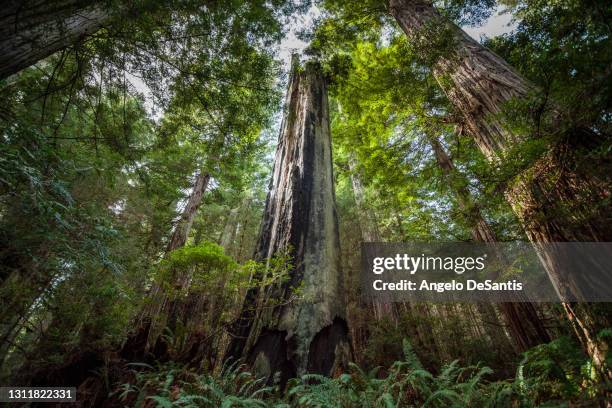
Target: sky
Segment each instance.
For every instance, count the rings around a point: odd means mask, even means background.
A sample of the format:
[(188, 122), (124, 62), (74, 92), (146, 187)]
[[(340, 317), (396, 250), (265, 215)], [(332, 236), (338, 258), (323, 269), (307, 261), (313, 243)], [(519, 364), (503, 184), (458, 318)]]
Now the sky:
[(512, 17), (510, 13), (504, 13), (504, 10), (500, 7), (498, 7), (494, 15), (489, 18), (483, 26), (474, 28), (468, 27), (463, 28), (470, 36), (477, 40), (483, 35), (490, 38), (512, 31), (516, 26), (516, 22), (512, 22)]
[[(296, 37), (296, 32), (311, 25), (315, 19), (321, 15), (320, 9), (313, 5), (305, 15), (296, 17), (294, 25), (283, 40), (281, 41), (279, 56), (284, 63), (285, 67), (289, 67), (291, 53), (294, 51), (301, 52), (309, 45)], [(463, 27), (464, 31), (479, 42), (483, 35), (490, 38), (512, 31), (517, 25), (511, 21), (512, 17), (510, 13), (504, 13), (503, 8), (498, 7), (493, 15), (482, 26), (476, 27)]]
[[(307, 47), (307, 43), (297, 38), (296, 33), (305, 28), (310, 27), (315, 19), (321, 15), (319, 8), (313, 5), (306, 14), (295, 17), (292, 27), (280, 44), (279, 49), (279, 57), (283, 63), (285, 70), (290, 67), (291, 54), (295, 52), (300, 53)], [(494, 14), (481, 26), (477, 27), (462, 27), (468, 34), (479, 42), (482, 36), (492, 37), (512, 31), (516, 27), (511, 21), (511, 15), (498, 8)], [(145, 97), (145, 107), (150, 113), (152, 110), (150, 92), (146, 85), (139, 78), (132, 76), (128, 76), (128, 80), (133, 84), (138, 91), (143, 93)], [(274, 135), (278, 134), (281, 116), (277, 115), (271, 134)], [(152, 116), (154, 120), (158, 121), (162, 117), (163, 113), (158, 110)], [(178, 203), (179, 211), (181, 206), (185, 205), (186, 201), (182, 201)], [(271, 162), (274, 156), (269, 156)], [(186, 191), (186, 196), (191, 192)]]
[[(289, 67), (292, 52), (300, 53), (307, 47), (307, 43), (297, 38), (296, 33), (305, 28), (310, 27), (315, 19), (321, 15), (320, 9), (313, 5), (306, 14), (295, 17), (291, 28), (280, 44), (279, 53), (279, 57), (283, 63), (287, 71)], [(504, 13), (502, 8), (498, 7), (496, 11), (482, 26), (476, 27), (462, 27), (468, 34), (479, 42), (482, 36), (491, 37), (510, 32), (515, 28), (516, 24), (512, 22), (510, 13)], [(145, 96), (145, 108), (152, 114), (151, 94), (148, 88), (141, 79), (128, 74), (128, 79), (135, 88)], [(158, 111), (151, 115), (156, 121), (160, 119), (164, 112)]]

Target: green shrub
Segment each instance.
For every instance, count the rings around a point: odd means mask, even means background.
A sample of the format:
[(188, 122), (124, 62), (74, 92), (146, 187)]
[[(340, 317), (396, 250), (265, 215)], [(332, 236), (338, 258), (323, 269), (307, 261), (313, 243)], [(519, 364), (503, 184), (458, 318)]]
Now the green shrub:
[(171, 365), (161, 366), (156, 370), (149, 366), (135, 370), (135, 384), (123, 384), (116, 393), (130, 406), (138, 407), (146, 400), (153, 401), (160, 407), (216, 407), (329, 408), (456, 407), (565, 407), (570, 401), (582, 406), (596, 403), (596, 383), (588, 379), (585, 357), (577, 346), (564, 337), (547, 344), (538, 346), (525, 353), (514, 380), (491, 382), (487, 378), (493, 371), (486, 366), (474, 365), (463, 367), (456, 361), (442, 367), (436, 376), (425, 369), (408, 340), (403, 341), (403, 360), (394, 362), (386, 371), (379, 367), (366, 372), (352, 362), (346, 372), (335, 379), (312, 373), (291, 379), (283, 391), (277, 386), (268, 386), (247, 371), (244, 365), (237, 363), (225, 366), (218, 374), (201, 374)]

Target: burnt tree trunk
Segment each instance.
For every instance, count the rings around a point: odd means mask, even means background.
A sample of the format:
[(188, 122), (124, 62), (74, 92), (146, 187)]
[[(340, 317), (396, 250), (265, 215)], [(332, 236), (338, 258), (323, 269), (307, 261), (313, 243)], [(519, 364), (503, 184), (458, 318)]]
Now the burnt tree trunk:
[[(122, 356), (128, 359), (144, 359), (148, 351), (155, 345), (162, 330), (168, 323), (176, 319), (178, 304), (177, 300), (170, 298), (161, 286), (154, 285), (148, 297), (151, 302), (144, 308), (140, 316), (138, 324), (135, 330), (128, 338), (121, 351)], [(166, 248), (166, 254), (185, 245), (195, 217), (202, 201), (203, 195), (207, 188), (210, 180), (210, 175), (201, 171), (196, 177), (193, 190), (181, 214)], [(189, 283), (191, 277), (185, 273), (180, 273), (175, 277), (174, 286), (181, 293)]]
[[(548, 252), (542, 244), (569, 241), (612, 241), (612, 221), (607, 213), (597, 206), (610, 192), (609, 176), (599, 179), (585, 174), (570, 164), (575, 146), (591, 142), (598, 137), (585, 128), (568, 131), (563, 142), (556, 142), (548, 152), (506, 190), (506, 197), (522, 224), (528, 237), (538, 251), (544, 267), (560, 293), (569, 297), (585, 298), (580, 291), (582, 275), (571, 272), (571, 262)], [(506, 102), (516, 98), (525, 98), (536, 88), (497, 55), (470, 37), (459, 28), (439, 15), (429, 0), (390, 0), (390, 12), (408, 36), (417, 42), (431, 40), (431, 31), (449, 30), (455, 41), (453, 51), (440, 56), (434, 66), (434, 74), (451, 102), (462, 115), (465, 126), (484, 155), (493, 162), (503, 159), (515, 145), (536, 135), (516, 133), (502, 117)], [(608, 346), (604, 340), (597, 338), (597, 325), (588, 305), (565, 305), (568, 318), (584, 348), (592, 358), (596, 367), (603, 367)], [(549, 119), (557, 129), (563, 129), (561, 115), (554, 111)]]
[(58, 51), (80, 41), (100, 29), (108, 19), (110, 15), (105, 8), (105, 3), (91, 0), (34, 1), (30, 0), (20, 1), (12, 0), (0, 12), (0, 80), (18, 72), (23, 69), (28, 67)]
[[(320, 65), (315, 62), (308, 62), (303, 69), (294, 63), (288, 89), (286, 107), (277, 147), (273, 174), (256, 251), (255, 258), (264, 262), (277, 254), (289, 252), (293, 265), (287, 282), (272, 288), (253, 287), (247, 293), (240, 316), (231, 330), (232, 339), (225, 358), (244, 357), (258, 375), (270, 378), (276, 371), (281, 373), (281, 383), (292, 377), (309, 372), (333, 375), (343, 370), (349, 354), (348, 329), (345, 319), (345, 305), (340, 264), (340, 251), (335, 201), (327, 91)], [(293, 290), (300, 286), (299, 298), (295, 298)], [(263, 278), (255, 276), (255, 282)]]

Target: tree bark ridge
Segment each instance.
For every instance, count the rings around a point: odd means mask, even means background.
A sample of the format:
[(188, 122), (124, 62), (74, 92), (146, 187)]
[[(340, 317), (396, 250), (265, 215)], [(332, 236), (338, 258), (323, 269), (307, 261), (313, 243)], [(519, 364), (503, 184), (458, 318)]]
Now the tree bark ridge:
[[(570, 294), (579, 298), (583, 297), (579, 290), (583, 276), (571, 272), (571, 260), (553, 255), (546, 250), (546, 244), (573, 241), (612, 241), (612, 218), (597, 205), (605, 200), (611, 189), (609, 175), (599, 179), (588, 175), (573, 166), (573, 151), (583, 143), (591, 144), (595, 137), (589, 129), (569, 129), (567, 137), (561, 141), (555, 141), (548, 151), (527, 170), (520, 174), (506, 190), (506, 197), (520, 221), (528, 237), (536, 249), (549, 276), (561, 294)], [(450, 34), (454, 42), (452, 49), (438, 57), (433, 67), (435, 77), (451, 102), (463, 116), (465, 126), (484, 155), (492, 162), (505, 159), (519, 143), (539, 136), (517, 132), (503, 115), (509, 101), (528, 98), (530, 91), (538, 92), (536, 88), (514, 70), (500, 57), (470, 37), (462, 30), (441, 16), (429, 0), (390, 0), (389, 10), (407, 36), (417, 42), (434, 40), (436, 33)], [(598, 325), (586, 305), (565, 305), (568, 318), (575, 328), (576, 335), (602, 373), (608, 347), (606, 340), (597, 338)], [(563, 129), (562, 117), (554, 106), (548, 120), (558, 129)], [(608, 371), (603, 374), (612, 379), (612, 372)]]
[[(275, 372), (281, 372), (281, 383), (291, 377), (309, 372), (331, 375), (343, 369), (349, 352), (348, 329), (345, 319), (345, 299), (340, 264), (340, 249), (335, 201), (327, 91), (320, 64), (309, 61), (303, 69), (294, 62), (287, 95), (286, 107), (276, 152), (274, 168), (255, 257), (259, 261), (266, 262), (274, 256), (289, 252), (293, 265), (287, 282), (270, 288), (259, 287), (251, 288), (247, 293), (241, 314), (231, 331), (232, 339), (227, 353), (228, 357), (245, 357), (259, 375), (271, 377)], [(254, 278), (255, 282), (262, 281), (260, 276)], [(295, 289), (300, 296), (295, 299)]]
[(110, 15), (103, 2), (88, 0), (65, 0), (57, 2), (13, 1), (0, 13), (0, 79), (3, 79), (24, 69), (34, 64), (40, 60), (83, 39), (99, 30), (108, 20)]

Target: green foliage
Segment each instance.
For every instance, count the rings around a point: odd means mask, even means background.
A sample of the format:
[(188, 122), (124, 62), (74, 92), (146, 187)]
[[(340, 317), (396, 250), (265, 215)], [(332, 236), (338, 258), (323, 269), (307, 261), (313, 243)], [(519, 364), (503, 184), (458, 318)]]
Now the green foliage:
[[(19, 120), (11, 124), (3, 121), (0, 126), (3, 136), (0, 170), (0, 245), (2, 256), (0, 271), (0, 304), (4, 312), (0, 324), (0, 330), (14, 346), (0, 354), (10, 362), (4, 366), (4, 376), (11, 367), (25, 363), (37, 367), (61, 361), (66, 350), (108, 347), (116, 341), (125, 329), (125, 321), (133, 310), (133, 278), (135, 273), (144, 271), (136, 261), (143, 255), (137, 250), (140, 245), (138, 239), (129, 240), (129, 231), (137, 228), (127, 214), (122, 212), (127, 198), (137, 194), (138, 189), (129, 185), (130, 171), (123, 172), (124, 166), (141, 155), (117, 147), (112, 137), (90, 149), (70, 139), (89, 126), (80, 121), (89, 111), (80, 112), (73, 106), (63, 107), (64, 98), (49, 98), (46, 102), (46, 116), (62, 124), (45, 128), (30, 120), (35, 110), (17, 109)], [(131, 117), (131, 127), (125, 134), (136, 146), (147, 146), (151, 128), (140, 104), (135, 102), (124, 108)], [(119, 108), (109, 105), (109, 109), (99, 113), (100, 123), (109, 123)], [(30, 98), (32, 90), (25, 86), (18, 95)], [(11, 323), (16, 316), (23, 320), (18, 326)], [(107, 127), (105, 133), (117, 132), (116, 127)], [(27, 80), (41, 76), (27, 75)]]
[(133, 382), (121, 384), (113, 394), (125, 404), (136, 407), (148, 400), (155, 402), (157, 407), (240, 407), (249, 408), (269, 406), (265, 400), (274, 392), (274, 387), (265, 386), (262, 379), (257, 379), (244, 369), (244, 365), (237, 363), (225, 365), (218, 374), (200, 374), (183, 367), (175, 365), (163, 365), (156, 368), (140, 365), (133, 367)]
[[(0, 339), (1, 379), (40, 369), (52, 370), (79, 353), (118, 349), (141, 306), (151, 302), (148, 292), (152, 278), (186, 311), (198, 299), (197, 311), (160, 330), (173, 358), (202, 338), (216, 356), (225, 340), (219, 333), (234, 316), (251, 281), (267, 291), (286, 290), (293, 265), (288, 251), (263, 262), (250, 261), (265, 200), (274, 132), (272, 127), (281, 99), (281, 65), (275, 58), (288, 16), (309, 2), (277, 0), (203, 2), (143, 0), (131, 3), (127, 16), (120, 1), (106, 2), (112, 18), (105, 28), (0, 84)], [(308, 52), (321, 57), (329, 84), (338, 200), (345, 271), (356, 272), (361, 218), (371, 214), (383, 240), (470, 240), (470, 209), (479, 208), (502, 240), (524, 236), (501, 194), (510, 182), (533, 175), (527, 170), (557, 141), (578, 126), (592, 129), (605, 141), (592, 148), (570, 150), (583, 163), (594, 163), (588, 175), (605, 176), (610, 150), (610, 7), (593, 0), (503, 0), (519, 24), (515, 32), (485, 42), (542, 90), (523, 101), (511, 101), (501, 119), (517, 134), (532, 134), (533, 138), (512, 148), (500, 163), (489, 164), (460, 125), (459, 114), (449, 104), (430, 67), (454, 46), (448, 23), (426, 26), (421, 41), (407, 39), (390, 16), (387, 1), (320, 1), (323, 18), (315, 23)], [(423, 313), (372, 323), (370, 306), (358, 305), (359, 288), (349, 284), (350, 324), (364, 333), (357, 358), (368, 371), (355, 365), (337, 378), (309, 375), (291, 380), (285, 390), (263, 384), (239, 364), (224, 367), (219, 374), (196, 371), (170, 362), (156, 367), (133, 364), (128, 379), (114, 396), (129, 406), (383, 406), (532, 406), (592, 399), (601, 394), (594, 370), (576, 346), (564, 337), (526, 352), (514, 380), (490, 382), (494, 374), (476, 361), (514, 371), (514, 356), (497, 355), (494, 345), (470, 331), (471, 320), (450, 307), (432, 318)], [(185, 247), (164, 254), (173, 223), (199, 171), (212, 176)], [(461, 25), (478, 25), (491, 14), (495, 4), (492, 0), (441, 0), (434, 3), (443, 14)], [(450, 154), (457, 170), (449, 176), (440, 170), (427, 140), (433, 134)], [(365, 209), (356, 207), (352, 183), (356, 176), (364, 186)], [(458, 204), (456, 189), (468, 190), (474, 199), (467, 211)], [(551, 118), (554, 105), (566, 119), (560, 127)], [(570, 205), (553, 213), (556, 217), (574, 214)], [(295, 284), (289, 302), (302, 296), (301, 287)], [(188, 285), (177, 285), (177, 276), (189, 276)], [(611, 338), (610, 329), (601, 332), (599, 339)], [(610, 196), (597, 205), (610, 206)]]
[(526, 352), (517, 370), (516, 385), (521, 395), (528, 401), (540, 402), (551, 399), (563, 401), (575, 399), (579, 397), (589, 398), (594, 396), (598, 386), (593, 368), (590, 362), (584, 358), (578, 347), (567, 337), (562, 337), (547, 344), (540, 345)]
[(281, 251), (265, 261), (259, 262), (252, 260), (247, 261), (242, 267), (242, 273), (246, 276), (256, 276), (260, 277), (258, 285), (263, 287), (280, 286), (288, 281), (290, 273), (294, 267), (292, 262), (291, 249), (287, 248), (285, 251)]
[[(610, 83), (609, 62), (612, 58), (609, 21), (612, 14), (610, 7), (600, 2), (588, 0), (567, 0), (551, 2), (542, 0), (535, 1), (505, 1), (517, 22), (517, 29), (511, 33), (487, 40), (485, 44), (498, 53), (523, 75), (535, 83), (542, 89), (542, 93), (532, 109), (531, 117), (539, 120), (544, 110), (551, 109), (552, 101), (561, 106), (566, 129), (581, 126), (589, 127), (604, 135), (610, 133), (609, 114)], [(551, 133), (563, 134), (564, 129), (549, 129)]]
[[(135, 2), (128, 16), (117, 2), (105, 3), (112, 17), (105, 28), (0, 84), (0, 130), (2, 137), (0, 168), (0, 304), (4, 313), (0, 321), (2, 376), (14, 371), (62, 363), (66, 354), (117, 347), (146, 296), (146, 291), (171, 231), (178, 204), (189, 194), (193, 173), (206, 170), (212, 178), (202, 210), (218, 204), (230, 205), (242, 199), (248, 189), (257, 194), (268, 169), (263, 157), (269, 152), (269, 135), (261, 133), (269, 126), (280, 101), (278, 62), (274, 60), (275, 46), (282, 33), (281, 21), (301, 4), (283, 1), (225, 2), (204, 5), (196, 2)], [(193, 268), (200, 272), (194, 276), (194, 290), (201, 290), (236, 265), (211, 245), (174, 254), (172, 269)], [(243, 274), (229, 274), (236, 278), (228, 283), (227, 299), (239, 292)], [(249, 247), (258, 226), (251, 225), (238, 241)], [(216, 240), (223, 226), (212, 225), (202, 238)], [(256, 219), (263, 202), (255, 200), (249, 212)]]
[[(471, 193), (473, 206), (480, 207), (482, 212), (494, 211), (494, 219), (499, 220), (499, 236), (520, 237), (520, 231), (508, 205), (498, 193), (503, 179), (507, 182), (516, 175), (520, 165), (527, 166), (541, 150), (524, 147), (507, 162), (503, 168), (493, 168), (477, 150), (470, 136), (456, 134), (448, 122), (452, 120), (453, 112), (434, 80), (430, 70), (417, 61), (414, 51), (402, 34), (392, 35), (388, 45), (365, 41), (357, 42), (348, 56), (351, 67), (341, 76), (337, 77), (331, 90), (337, 107), (332, 113), (332, 124), (339, 174), (349, 176), (346, 164), (351, 156), (358, 166), (351, 173), (357, 172), (366, 189), (367, 202), (376, 215), (383, 234), (387, 240), (469, 239), (473, 221), (470, 217), (471, 212), (459, 205), (457, 191), (463, 189)], [(430, 138), (438, 139), (453, 161), (457, 171), (449, 176), (442, 172), (430, 145)], [(339, 178), (340, 186), (345, 181)]]
[(436, 5), (441, 12), (457, 23), (459, 25), (463, 26), (467, 25), (472, 26), (478, 26), (484, 23), (493, 13), (496, 3), (494, 0), (440, 0)]
[(387, 369), (378, 367), (368, 372), (351, 363), (348, 371), (334, 379), (312, 373), (290, 380), (282, 393), (276, 386), (265, 386), (262, 379), (257, 379), (238, 363), (227, 365), (217, 374), (198, 374), (178, 366), (166, 365), (155, 368), (138, 366), (133, 372), (135, 381), (120, 385), (115, 393), (130, 406), (137, 406), (138, 401), (151, 400), (161, 407), (217, 407), (221, 406), (234, 407), (372, 407), (383, 408), (416, 406), (431, 407), (515, 407), (556, 406), (558, 399), (587, 402), (593, 395), (578, 395), (577, 390), (583, 385), (582, 378), (563, 377), (563, 368), (559, 374), (550, 359), (565, 367), (575, 366), (579, 361), (574, 358), (577, 348), (566, 340), (559, 341), (537, 347), (527, 352), (515, 381), (504, 381), (492, 382), (487, 379), (493, 373), (490, 368), (477, 365), (462, 367), (455, 361), (442, 367), (439, 374), (435, 375), (424, 369), (407, 339), (403, 341), (404, 359), (395, 362)]
[(161, 268), (166, 271), (189, 268), (191, 267), (200, 268), (203, 270), (217, 270), (222, 274), (238, 266), (233, 259), (224, 253), (224, 248), (212, 242), (205, 242), (195, 246), (186, 246), (175, 250), (169, 253), (166, 258), (162, 263)]

